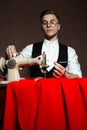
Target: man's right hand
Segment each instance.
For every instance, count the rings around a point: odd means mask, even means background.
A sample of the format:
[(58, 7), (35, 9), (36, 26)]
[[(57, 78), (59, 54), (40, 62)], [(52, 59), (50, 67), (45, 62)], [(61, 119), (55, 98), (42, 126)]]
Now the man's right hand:
[(4, 71), (4, 70), (6, 67), (6, 61), (4, 57), (0, 57), (0, 69), (3, 73)]
[(11, 59), (13, 57), (17, 56), (18, 54), (17, 50), (16, 52), (16, 47), (13, 45), (9, 45), (6, 49), (6, 53), (9, 59)]

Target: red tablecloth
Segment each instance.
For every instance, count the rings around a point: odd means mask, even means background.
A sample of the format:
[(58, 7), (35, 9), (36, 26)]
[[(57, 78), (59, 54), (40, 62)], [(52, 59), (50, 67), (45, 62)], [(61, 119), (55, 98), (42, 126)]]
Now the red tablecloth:
[(70, 79), (60, 78), (58, 79), (54, 78), (50, 78), (48, 79), (40, 79), (36, 81), (33, 79), (29, 79), (21, 80), (16, 82), (12, 82), (8, 83), (7, 88), (6, 103), (5, 108), (4, 119), (3, 130), (17, 130), (16, 125), (18, 121), (21, 129), (22, 130), (87, 130), (87, 78)]

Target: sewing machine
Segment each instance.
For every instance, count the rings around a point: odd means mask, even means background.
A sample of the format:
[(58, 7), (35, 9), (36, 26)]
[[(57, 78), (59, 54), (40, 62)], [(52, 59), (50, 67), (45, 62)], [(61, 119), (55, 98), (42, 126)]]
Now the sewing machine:
[(46, 77), (46, 69), (48, 66), (46, 64), (46, 55), (44, 51), (43, 54), (34, 58), (19, 58), (19, 56), (15, 57), (13, 57), (13, 58), (6, 61), (3, 56), (2, 58), (1, 56), (0, 63), (0, 69), (2, 72), (4, 68), (7, 67), (7, 78), (6, 76), (7, 80), (8, 81), (15, 81), (20, 79), (21, 77), (20, 76), (19, 69), (20, 67), (29, 66), (39, 65), (39, 66), (43, 71), (41, 72), (45, 75), (43, 76)]

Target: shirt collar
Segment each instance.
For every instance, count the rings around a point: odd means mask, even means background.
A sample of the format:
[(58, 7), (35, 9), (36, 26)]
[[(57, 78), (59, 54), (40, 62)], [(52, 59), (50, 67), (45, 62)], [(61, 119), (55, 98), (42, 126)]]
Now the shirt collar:
[(57, 39), (51, 42), (49, 40), (45, 39), (44, 38), (43, 44), (45, 44), (47, 46), (53, 46), (53, 47), (57, 44), (59, 44), (58, 37)]

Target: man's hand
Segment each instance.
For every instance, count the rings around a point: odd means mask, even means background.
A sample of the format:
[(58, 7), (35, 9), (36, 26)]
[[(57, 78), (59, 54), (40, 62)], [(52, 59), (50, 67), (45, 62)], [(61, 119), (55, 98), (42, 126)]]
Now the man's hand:
[(6, 61), (4, 57), (0, 57), (0, 70), (3, 72), (6, 67)]
[(53, 76), (57, 78), (64, 77), (70, 79), (74, 78), (78, 78), (80, 77), (76, 74), (74, 74), (66, 72), (66, 69), (61, 65), (56, 62), (54, 62), (54, 69), (55, 67), (53, 74)]
[(54, 62), (54, 69), (53, 76), (57, 78), (64, 77), (65, 77), (66, 69), (61, 65), (56, 62)]
[(16, 52), (16, 47), (13, 45), (9, 45), (6, 49), (6, 53), (9, 59), (11, 59), (13, 57), (17, 56), (18, 54), (17, 50)]

